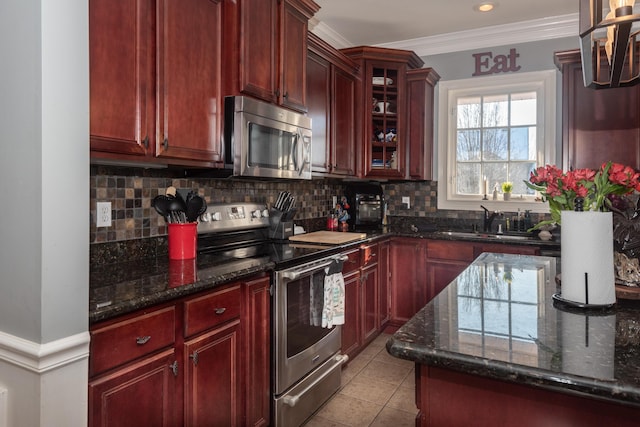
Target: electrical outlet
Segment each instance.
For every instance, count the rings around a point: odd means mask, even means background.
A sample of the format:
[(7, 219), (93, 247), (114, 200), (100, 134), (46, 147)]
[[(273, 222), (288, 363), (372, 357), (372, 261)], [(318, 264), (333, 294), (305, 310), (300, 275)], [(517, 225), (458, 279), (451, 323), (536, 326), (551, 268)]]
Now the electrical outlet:
[(109, 227), (112, 225), (111, 206), (111, 202), (97, 202), (96, 209), (96, 227)]
[(403, 196), (402, 199), (402, 203), (405, 204), (407, 209), (410, 209), (410, 197), (408, 196)]

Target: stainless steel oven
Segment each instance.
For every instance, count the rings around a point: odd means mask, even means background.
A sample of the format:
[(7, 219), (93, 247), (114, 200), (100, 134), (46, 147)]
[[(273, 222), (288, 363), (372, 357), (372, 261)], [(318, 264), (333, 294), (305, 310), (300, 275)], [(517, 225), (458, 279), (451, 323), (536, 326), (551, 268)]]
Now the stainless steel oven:
[(341, 327), (323, 328), (319, 319), (318, 304), (314, 304), (312, 300), (323, 287), (327, 267), (346, 256), (333, 255), (325, 258), (275, 272), (274, 278), (273, 313), (274, 338), (273, 357), (274, 379), (273, 384), (274, 422), (277, 427), (299, 426), (340, 388), (342, 365), (348, 360), (348, 356), (340, 354), (341, 342)]

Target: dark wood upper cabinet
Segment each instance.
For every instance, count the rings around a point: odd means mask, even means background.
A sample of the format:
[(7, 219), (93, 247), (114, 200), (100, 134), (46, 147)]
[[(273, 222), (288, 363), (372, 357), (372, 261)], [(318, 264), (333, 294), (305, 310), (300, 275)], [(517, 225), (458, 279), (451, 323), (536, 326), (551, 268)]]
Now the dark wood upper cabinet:
[(90, 141), (92, 159), (102, 158), (197, 166), (212, 166), (221, 161), (220, 126), (218, 113), (221, 109), (221, 91), (222, 13), (220, 0), (201, 0), (184, 3), (177, 0), (91, 0), (89, 4), (90, 77)]
[[(425, 147), (417, 147), (421, 143), (433, 143), (423, 138), (429, 133), (424, 124), (433, 120), (432, 99), (428, 105), (422, 105), (409, 117), (409, 103), (412, 99), (416, 102), (420, 102), (421, 94), (414, 84), (407, 86), (410, 70), (420, 69), (425, 63), (412, 51), (364, 46), (340, 50), (348, 57), (355, 61), (362, 71), (362, 88), (360, 95), (362, 129), (362, 138), (358, 145), (360, 153), (359, 176), (364, 178), (405, 179), (411, 178), (407, 167), (409, 159), (415, 154), (411, 150), (411, 138), (415, 139), (418, 166), (414, 164), (414, 170), (424, 167)], [(433, 94), (433, 88), (423, 87), (422, 99)], [(420, 176), (425, 175), (425, 171), (414, 173)], [(432, 77), (437, 81), (435, 72)], [(425, 116), (430, 113), (430, 117)]]
[(407, 120), (408, 161), (408, 174), (410, 179), (423, 180), (433, 180), (433, 165), (432, 167), (434, 136), (434, 88), (440, 77), (433, 68), (421, 68), (407, 71), (407, 95), (408, 99)]
[(308, 115), (312, 120), (312, 170), (317, 173), (348, 176), (354, 176), (356, 171), (357, 152), (356, 148), (359, 132), (357, 108), (359, 81), (359, 71), (356, 64), (313, 34), (309, 34), (307, 64), (307, 95)]
[(226, 95), (234, 95), (240, 93), (249, 95), (299, 111), (306, 112), (306, 68), (308, 21), (319, 10), (319, 6), (311, 0), (239, 0), (235, 2), (225, 2), (224, 22), (226, 42), (224, 47)]
[(582, 72), (580, 50), (573, 50), (555, 53), (555, 64), (562, 73), (562, 134), (563, 168), (566, 170), (570, 168), (598, 168), (606, 161), (620, 162), (640, 170), (640, 86), (597, 90), (584, 87)]

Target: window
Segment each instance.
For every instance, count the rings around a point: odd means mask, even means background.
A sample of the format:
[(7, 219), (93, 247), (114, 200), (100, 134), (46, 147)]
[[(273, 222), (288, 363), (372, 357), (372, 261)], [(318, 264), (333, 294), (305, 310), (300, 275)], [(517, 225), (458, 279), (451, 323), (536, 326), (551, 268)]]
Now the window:
[[(440, 82), (439, 160), (438, 165), (438, 208), (453, 209), (479, 209), (480, 202), (495, 203), (494, 209), (514, 211), (519, 208), (545, 212), (548, 208), (543, 204), (534, 202), (535, 194), (523, 182), (529, 178), (530, 172), (538, 166), (555, 162), (555, 71), (546, 71)], [(507, 181), (514, 185), (510, 201), (502, 201), (501, 184)], [(492, 195), (494, 188), (498, 189), (499, 199), (493, 202)], [(482, 199), (486, 193), (488, 200)]]

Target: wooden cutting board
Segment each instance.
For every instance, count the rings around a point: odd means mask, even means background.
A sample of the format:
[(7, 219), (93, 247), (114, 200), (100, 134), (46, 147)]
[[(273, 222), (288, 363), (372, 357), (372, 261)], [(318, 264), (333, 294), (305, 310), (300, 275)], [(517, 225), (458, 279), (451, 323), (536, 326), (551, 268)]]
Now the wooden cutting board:
[(337, 245), (358, 240), (366, 239), (366, 233), (344, 232), (320, 231), (314, 232), (290, 236), (288, 241), (297, 242), (301, 242)]

